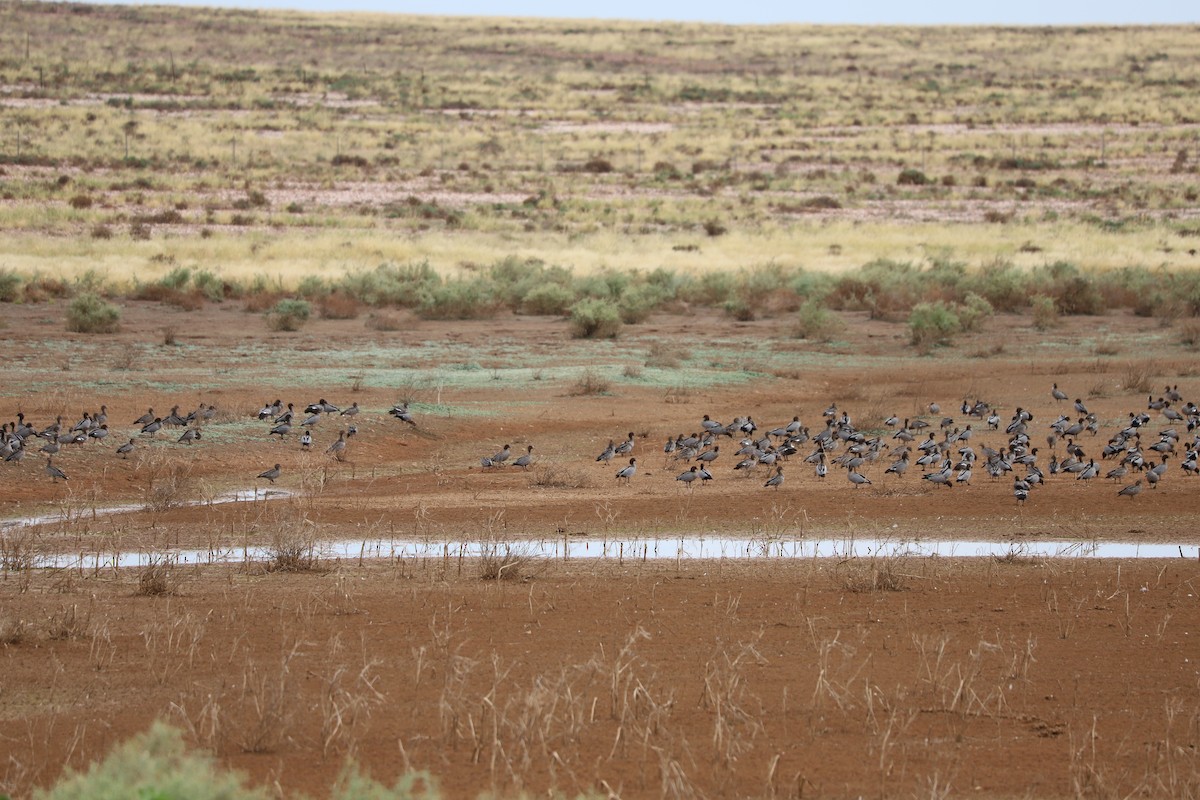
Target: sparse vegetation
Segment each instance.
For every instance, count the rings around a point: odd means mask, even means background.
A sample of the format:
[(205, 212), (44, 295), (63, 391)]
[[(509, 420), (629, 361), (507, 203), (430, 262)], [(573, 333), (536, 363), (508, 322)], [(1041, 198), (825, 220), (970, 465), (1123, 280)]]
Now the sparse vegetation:
[(121, 312), (119, 308), (93, 293), (87, 291), (73, 299), (67, 309), (67, 329), (74, 332), (89, 333), (113, 333), (120, 329)]
[(910, 314), (908, 323), (911, 343), (920, 349), (927, 350), (933, 346), (950, 344), (954, 336), (960, 329), (959, 319), (953, 309), (945, 303), (921, 303), (915, 306)]
[(573, 305), (570, 312), (570, 320), (572, 335), (577, 338), (616, 338), (623, 326), (619, 307), (611, 301), (596, 299), (584, 299)]
[(311, 314), (311, 305), (308, 301), (300, 299), (284, 299), (277, 302), (267, 316), (267, 323), (269, 328), (274, 331), (297, 331), (307, 322)]

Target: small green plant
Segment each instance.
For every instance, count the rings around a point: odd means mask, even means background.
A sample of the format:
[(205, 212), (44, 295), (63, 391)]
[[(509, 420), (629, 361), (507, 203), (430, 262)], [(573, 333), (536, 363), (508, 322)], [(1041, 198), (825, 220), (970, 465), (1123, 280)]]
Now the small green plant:
[(14, 271), (10, 269), (2, 269), (0, 272), (0, 302), (15, 302), (20, 296), (21, 277)]
[(490, 282), (483, 280), (458, 280), (448, 282), (428, 289), (423, 295), (417, 310), (418, 315), (426, 319), (482, 319), (494, 317), (496, 311), (496, 304), (493, 298)]
[(529, 290), (524, 296), (520, 304), (520, 308), (523, 313), (537, 315), (563, 315), (576, 300), (576, 294), (569, 288), (557, 283), (544, 283)]
[(922, 350), (927, 350), (933, 346), (950, 344), (954, 334), (960, 330), (959, 320), (954, 310), (943, 302), (939, 301), (935, 303), (918, 303), (911, 311), (908, 322), (912, 344)]
[(70, 771), (50, 789), (37, 791), (34, 796), (40, 800), (71, 800), (87, 798), (188, 798), (192, 800), (215, 800), (219, 798), (236, 798), (243, 800), (266, 797), (263, 792), (247, 788), (238, 774), (218, 770), (208, 756), (198, 753), (189, 753), (178, 730), (158, 721), (149, 730), (116, 747), (103, 761), (93, 763), (85, 773)]
[(583, 299), (572, 306), (570, 319), (572, 334), (575, 338), (615, 338), (621, 330), (622, 322), (618, 306), (614, 302), (598, 299)]
[(618, 303), (622, 321), (627, 324), (637, 324), (645, 321), (649, 316), (661, 303), (663, 296), (662, 290), (655, 286), (647, 284), (628, 287), (622, 295)]
[(120, 329), (120, 309), (92, 292), (86, 292), (76, 297), (69, 305), (67, 311), (67, 329), (74, 332), (89, 333), (113, 333)]
[(802, 305), (797, 314), (797, 322), (796, 335), (800, 338), (823, 343), (832, 341), (845, 330), (845, 323), (832, 311), (825, 307), (818, 301), (811, 299)]
[(909, 168), (901, 171), (897, 180), (898, 185), (924, 186), (932, 182), (930, 178), (921, 171), (913, 168)]
[(277, 302), (267, 316), (268, 327), (274, 331), (298, 331), (311, 315), (312, 308), (310, 302), (300, 299), (284, 299)]
[(963, 303), (957, 308), (958, 319), (961, 330), (965, 332), (974, 332), (980, 330), (983, 326), (994, 314), (994, 310), (991, 304), (983, 297), (973, 292), (969, 292), (964, 299)]
[(1031, 304), (1034, 327), (1040, 331), (1045, 331), (1057, 326), (1059, 322), (1059, 313), (1054, 299), (1043, 294), (1032, 298)]

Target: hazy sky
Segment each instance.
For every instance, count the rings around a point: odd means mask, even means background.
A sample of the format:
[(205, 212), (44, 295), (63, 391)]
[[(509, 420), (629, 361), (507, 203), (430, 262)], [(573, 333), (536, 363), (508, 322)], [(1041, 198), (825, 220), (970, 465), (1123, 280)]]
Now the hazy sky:
[(969, 0), (930, 0), (904, 3), (893, 0), (845, 0), (838, 2), (804, 0), (740, 3), (726, 0), (574, 0), (570, 2), (547, 0), (346, 0), (211, 0), (204, 2), (187, 1), (183, 4), (314, 10), (356, 10), (419, 14), (637, 19), (642, 20), (685, 20), (748, 23), (979, 24), (1055, 25), (1098, 23), (1115, 24), (1163, 24), (1200, 22), (1200, 2), (1189, 0), (1012, 0), (1005, 2), (974, 3)]

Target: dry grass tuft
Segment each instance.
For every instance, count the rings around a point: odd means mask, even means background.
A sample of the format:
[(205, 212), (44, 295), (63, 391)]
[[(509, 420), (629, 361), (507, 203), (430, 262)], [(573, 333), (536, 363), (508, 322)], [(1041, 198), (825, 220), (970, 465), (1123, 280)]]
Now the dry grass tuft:
[(833, 571), (836, 584), (846, 591), (854, 593), (885, 592), (905, 591), (907, 587), (906, 576), (900, 572), (901, 560), (895, 557), (879, 557), (865, 559), (853, 558), (840, 562)]
[(140, 596), (149, 596), (154, 597), (171, 595), (175, 594), (174, 585), (174, 576), (171, 569), (172, 565), (167, 561), (155, 561), (142, 568), (139, 574), (136, 594)]
[(580, 377), (568, 390), (569, 396), (595, 396), (607, 394), (611, 388), (611, 382), (596, 370), (589, 368), (584, 370)]
[(1131, 361), (1126, 364), (1122, 372), (1120, 380), (1120, 386), (1127, 391), (1139, 394), (1148, 394), (1152, 389), (1151, 377), (1157, 371), (1157, 364), (1150, 362)]
[(589, 488), (593, 483), (591, 478), (585, 470), (558, 464), (542, 464), (536, 467), (530, 479), (530, 485), (546, 488), (572, 489)]

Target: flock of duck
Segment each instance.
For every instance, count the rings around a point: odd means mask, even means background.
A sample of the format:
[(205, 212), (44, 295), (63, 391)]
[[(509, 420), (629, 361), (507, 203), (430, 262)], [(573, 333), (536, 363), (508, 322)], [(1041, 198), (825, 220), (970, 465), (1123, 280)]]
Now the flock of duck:
[[(724, 424), (704, 414), (696, 432), (667, 438), (662, 450), (667, 463), (683, 462), (676, 480), (689, 489), (712, 482), (717, 460), (729, 452), (733, 473), (751, 473), (763, 467), (769, 474), (762, 486), (778, 491), (785, 482), (785, 465), (794, 461), (811, 468), (818, 479), (827, 479), (831, 469), (842, 469), (853, 488), (873, 485), (867, 471), (885, 461), (884, 475), (905, 476), (911, 468), (919, 468), (922, 479), (944, 488), (970, 483), (979, 471), (994, 479), (1011, 475), (1013, 496), (1019, 505), (1052, 476), (1068, 476), (1086, 482), (1101, 478), (1123, 483), (1118, 496), (1135, 497), (1145, 485), (1154, 488), (1168, 476), (1171, 459), (1176, 456), (1183, 474), (1197, 475), (1197, 452), (1200, 447), (1200, 410), (1169, 385), (1159, 397), (1148, 396), (1146, 409), (1131, 410), (1101, 446), (1096, 443), (1102, 424), (1081, 399), (1074, 400), (1054, 383), (1049, 394), (1059, 407), (1068, 402), (1071, 413), (1061, 413), (1038, 432), (1032, 412), (1019, 406), (1006, 422), (987, 402), (962, 400), (960, 419), (942, 413), (937, 403), (929, 403), (927, 416), (902, 420), (894, 415), (883, 422), (888, 434), (857, 429), (848, 412), (829, 405), (815, 434), (797, 415), (785, 424), (762, 431), (749, 414)], [(60, 418), (40, 429), (18, 412), (16, 421), (0, 426), (0, 459), (19, 464), (31, 448), (46, 456), (45, 472), (53, 482), (70, 480), (53, 459), (66, 447), (109, 440), (110, 430), (106, 405), (95, 413), (86, 412), (71, 426)], [(283, 439), (298, 431), (301, 450), (313, 449), (313, 430), (322, 419), (336, 415), (345, 425), (323, 452), (341, 461), (357, 431), (358, 402), (343, 409), (322, 399), (299, 410), (278, 400), (264, 404), (255, 417), (269, 426), (265, 436)], [(202, 424), (216, 418), (216, 406), (203, 405), (184, 415), (176, 405), (164, 418), (151, 409), (129, 424), (139, 431), (113, 450), (125, 459), (146, 439), (171, 430), (178, 444), (190, 445), (202, 439)], [(594, 460), (605, 465), (617, 458), (624, 463), (614, 476), (619, 483), (630, 484), (638, 474), (637, 437), (630, 431), (622, 441), (611, 439)], [(485, 470), (513, 467), (527, 469), (534, 464), (533, 445), (514, 458), (511, 444), (479, 460)], [(418, 426), (406, 401), (391, 408), (387, 414), (408, 425)], [(994, 438), (1004, 436), (998, 448), (976, 442), (977, 426)], [(278, 462), (255, 477), (274, 483), (283, 473)], [(1044, 462), (1034, 437), (1043, 435), (1051, 456)], [(1163, 420), (1155, 431), (1155, 415)]]
[[(1182, 452), (1181, 470), (1192, 477), (1198, 473), (1197, 452), (1200, 447), (1200, 411), (1194, 403), (1184, 401), (1176, 386), (1168, 386), (1160, 397), (1149, 396), (1146, 409), (1131, 411), (1097, 453), (1086, 451), (1083, 436), (1098, 437), (1102, 424), (1079, 397), (1070, 404), (1074, 414), (1060, 414), (1045, 427), (1045, 441), (1051, 453), (1048, 461), (1041, 462), (1033, 413), (1019, 406), (1006, 422), (987, 402), (962, 400), (962, 422), (943, 414), (937, 402), (928, 405), (928, 419), (891, 417), (884, 421), (891, 442), (856, 428), (849, 414), (833, 404), (822, 413), (822, 428), (815, 434), (795, 415), (789, 423), (762, 432), (749, 414), (724, 424), (704, 414), (697, 432), (668, 437), (662, 449), (666, 458), (690, 465), (674, 478), (690, 489), (711, 482), (723, 441), (737, 460), (731, 470), (750, 472), (764, 466), (770, 471), (763, 487), (778, 490), (785, 481), (784, 464), (793, 458), (811, 468), (818, 479), (827, 479), (831, 467), (845, 470), (846, 478), (855, 489), (873, 484), (866, 471), (887, 457), (883, 474), (903, 477), (913, 465), (920, 469), (922, 479), (945, 488), (970, 483), (979, 470), (994, 480), (1011, 474), (1014, 500), (1020, 505), (1051, 476), (1061, 475), (1085, 482), (1101, 477), (1118, 482), (1136, 478), (1116, 491), (1118, 496), (1135, 497), (1145, 484), (1154, 489), (1167, 476), (1170, 457)], [(632, 431), (621, 442), (611, 439), (594, 460), (603, 463), (628, 456), (628, 462), (615, 473), (616, 481), (629, 484), (637, 474), (636, 437)], [(509, 464), (527, 469), (532, 462), (533, 445), (528, 445), (526, 454), (509, 463), (511, 444), (480, 461), (485, 469)], [(998, 448), (975, 443), (976, 424), (997, 436), (1003, 427), (1004, 443)], [(1054, 382), (1049, 393), (1057, 405), (1070, 401), (1070, 396)], [(1161, 416), (1167, 426), (1152, 432), (1154, 415)], [(1108, 469), (1101, 468), (1100, 462), (1116, 462)]]

